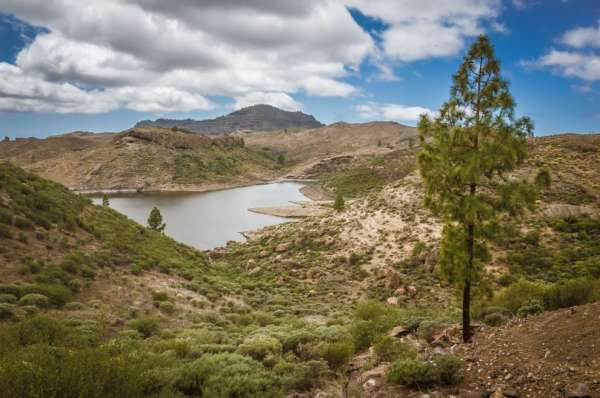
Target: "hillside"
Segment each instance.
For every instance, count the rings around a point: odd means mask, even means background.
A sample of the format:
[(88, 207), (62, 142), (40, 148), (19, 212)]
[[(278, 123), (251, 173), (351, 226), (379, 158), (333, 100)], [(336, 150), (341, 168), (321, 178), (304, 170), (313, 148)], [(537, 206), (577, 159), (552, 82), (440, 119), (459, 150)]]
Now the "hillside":
[[(600, 230), (598, 187), (598, 136), (543, 137), (532, 142), (530, 162), (519, 173), (529, 174), (533, 166), (548, 166), (556, 182), (542, 194), (537, 210), (497, 240), (488, 269), (476, 292), (474, 314), (479, 322), (474, 345), (460, 345), (456, 291), (437, 273), (440, 223), (422, 207), (421, 181), (414, 169), (414, 148), (394, 149), (357, 156), (354, 161), (319, 175), (325, 185), (349, 193), (344, 212), (324, 211), (321, 215), (256, 231), (247, 243), (237, 243), (203, 254), (134, 223), (110, 209), (91, 205), (86, 199), (69, 193), (65, 188), (4, 163), (0, 164), (0, 315), (0, 387), (7, 397), (25, 397), (23, 386), (43, 382), (46, 388), (71, 388), (79, 393), (94, 380), (95, 391), (105, 388), (116, 396), (341, 397), (344, 391), (361, 397), (481, 396), (502, 390), (503, 396), (559, 397), (574, 388), (597, 390), (598, 363), (574, 345), (580, 340), (590, 347), (600, 346), (592, 324), (597, 315), (597, 305), (560, 310), (600, 299), (598, 234)], [(187, 147), (186, 135), (175, 141), (160, 135), (149, 135), (156, 145)], [(407, 380), (399, 363), (419, 369), (417, 386)], [(62, 377), (52, 381), (45, 376), (60, 364)], [(28, 360), (39, 364), (33, 377), (26, 365)], [(74, 383), (64, 383), (64, 377), (73, 377)]]
[(0, 143), (0, 159), (8, 160), (40, 175), (78, 190), (109, 190), (120, 189), (143, 190), (204, 190), (232, 186), (269, 179), (276, 175), (278, 164), (263, 152), (245, 148), (243, 140), (230, 137), (212, 138), (175, 129), (135, 128), (116, 134), (88, 135), (72, 134), (48, 138), (44, 140), (28, 139)]
[(175, 127), (185, 129), (193, 132), (207, 134), (218, 134), (229, 133), (241, 130), (248, 131), (267, 131), (279, 129), (314, 128), (324, 126), (311, 115), (305, 114), (299, 111), (293, 112), (287, 111), (268, 105), (253, 105), (213, 119), (205, 120), (198, 120), (186, 119), (182, 120), (170, 119), (158, 119), (154, 121), (146, 120), (138, 122), (135, 126), (137, 128), (146, 128), (150, 127), (169, 128)]

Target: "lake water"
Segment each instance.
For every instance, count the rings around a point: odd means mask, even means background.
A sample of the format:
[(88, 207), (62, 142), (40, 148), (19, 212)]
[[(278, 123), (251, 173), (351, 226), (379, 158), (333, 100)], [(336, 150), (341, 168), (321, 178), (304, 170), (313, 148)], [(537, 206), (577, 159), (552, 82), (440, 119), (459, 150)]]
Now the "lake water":
[[(176, 240), (201, 249), (210, 249), (224, 245), (228, 240), (244, 241), (242, 232), (289, 221), (291, 219), (249, 212), (248, 208), (282, 206), (289, 205), (291, 201), (305, 201), (310, 200), (299, 191), (303, 184), (292, 182), (282, 182), (201, 193), (178, 192), (174, 193), (145, 193), (110, 196), (110, 207), (145, 226), (152, 207), (158, 207), (166, 224), (165, 233)], [(92, 196), (91, 198), (95, 204), (101, 204), (102, 200), (101, 196)]]

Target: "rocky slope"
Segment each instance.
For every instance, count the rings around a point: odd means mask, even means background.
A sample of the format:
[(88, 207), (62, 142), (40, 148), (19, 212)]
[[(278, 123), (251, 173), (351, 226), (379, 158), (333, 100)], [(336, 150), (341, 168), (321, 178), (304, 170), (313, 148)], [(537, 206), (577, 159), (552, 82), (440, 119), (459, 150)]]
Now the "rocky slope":
[(181, 128), (197, 133), (210, 134), (219, 134), (235, 132), (239, 130), (256, 131), (267, 131), (279, 129), (314, 128), (324, 126), (311, 115), (305, 114), (299, 111), (295, 112), (286, 111), (269, 105), (253, 105), (233, 112), (227, 115), (208, 120), (197, 120), (187, 119), (183, 120), (167, 119), (158, 119), (154, 121), (146, 120), (138, 122), (135, 127), (144, 128), (151, 127), (170, 128), (174, 127)]

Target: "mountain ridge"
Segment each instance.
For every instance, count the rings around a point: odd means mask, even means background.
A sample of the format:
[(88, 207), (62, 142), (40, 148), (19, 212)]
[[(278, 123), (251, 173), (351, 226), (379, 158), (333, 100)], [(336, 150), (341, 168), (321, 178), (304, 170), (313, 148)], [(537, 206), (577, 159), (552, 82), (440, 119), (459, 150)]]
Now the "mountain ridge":
[(262, 131), (266, 131), (289, 128), (315, 128), (325, 126), (312, 116), (299, 111), (293, 112), (287, 111), (265, 104), (259, 104), (240, 109), (225, 115), (212, 119), (199, 120), (189, 119), (166, 119), (160, 118), (153, 121), (149, 120), (144, 120), (136, 123), (135, 128), (147, 127), (178, 128), (185, 129), (195, 133), (212, 134), (223, 134), (241, 130)]

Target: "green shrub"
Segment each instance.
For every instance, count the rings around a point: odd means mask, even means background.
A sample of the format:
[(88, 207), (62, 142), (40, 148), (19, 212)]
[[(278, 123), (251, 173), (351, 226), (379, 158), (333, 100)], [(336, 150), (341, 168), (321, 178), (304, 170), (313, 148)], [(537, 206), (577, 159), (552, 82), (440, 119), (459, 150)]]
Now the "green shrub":
[(544, 307), (541, 302), (537, 300), (533, 300), (533, 301), (529, 303), (529, 304), (519, 308), (517, 311), (517, 316), (521, 317), (525, 317), (542, 313), (544, 311)]
[(160, 324), (158, 320), (154, 318), (148, 317), (143, 317), (130, 321), (129, 326), (133, 329), (139, 332), (143, 338), (148, 338), (159, 333), (160, 331)]
[(35, 316), (24, 320), (14, 325), (6, 331), (10, 340), (19, 346), (26, 346), (40, 344), (60, 345), (66, 343), (68, 339), (68, 330), (64, 324), (53, 318), (41, 316)]
[(158, 301), (161, 302), (165, 301), (169, 301), (170, 299), (167, 293), (165, 292), (155, 291), (153, 292), (152, 293), (152, 297), (154, 301)]
[(86, 349), (82, 350), (75, 350), (39, 345), (9, 353), (2, 358), (2, 365), (0, 369), (0, 389), (3, 398), (68, 397), (113, 398), (129, 397), (134, 398), (146, 396), (143, 390), (145, 380), (142, 376), (142, 372), (134, 359), (99, 350)]
[(274, 359), (282, 354), (282, 345), (277, 338), (264, 335), (258, 335), (256, 336), (252, 336), (244, 340), (244, 342), (238, 347), (237, 352), (242, 355), (247, 355), (258, 361), (264, 362), (268, 360), (274, 364)]
[(14, 310), (14, 306), (11, 304), (7, 303), (3, 302), (5, 303), (0, 303), (0, 321), (2, 321), (10, 319), (14, 317), (15, 315)]
[(328, 364), (332, 370), (339, 370), (349, 362), (354, 354), (355, 350), (354, 344), (349, 340), (342, 340), (323, 344), (320, 348), (320, 355)]
[(50, 304), (57, 307), (61, 307), (69, 301), (72, 295), (72, 291), (68, 288), (62, 285), (58, 284), (31, 284), (27, 285), (23, 285), (20, 290), (22, 295), (33, 293), (41, 294), (47, 297)]
[(166, 301), (162, 301), (164, 302), (160, 302), (159, 307), (160, 311), (166, 314), (173, 314), (175, 311), (175, 306), (173, 303)]
[(423, 320), (419, 325), (417, 332), (418, 337), (422, 338), (428, 342), (432, 342), (434, 338), (434, 335), (442, 329), (444, 325), (438, 321), (432, 320)]
[(592, 301), (595, 289), (600, 286), (597, 282), (584, 279), (575, 279), (571, 280), (560, 281), (548, 288), (545, 293), (545, 297), (544, 301), (546, 309), (551, 310), (584, 304)]
[(543, 302), (546, 289), (546, 285), (542, 283), (532, 282), (524, 280), (519, 280), (518, 282), (514, 283), (501, 291), (494, 299), (494, 305), (506, 308), (514, 314), (518, 311), (518, 309), (526, 305), (535, 300), (538, 300)]
[(273, 398), (282, 396), (280, 383), (271, 373), (267, 371), (261, 363), (248, 357), (237, 354), (225, 353), (218, 354), (207, 354), (184, 367), (176, 377), (174, 385), (180, 391), (188, 395), (215, 398)]
[(0, 239), (12, 239), (13, 237), (12, 231), (11, 231), (10, 227), (7, 226), (3, 224), (0, 224)]
[(486, 325), (491, 326), (499, 326), (507, 322), (508, 318), (504, 315), (500, 313), (496, 312), (494, 313), (490, 313), (483, 317), (483, 321)]
[(434, 364), (430, 362), (426, 362), (414, 359), (403, 359), (396, 361), (392, 364), (388, 373), (387, 377), (390, 382), (402, 384), (408, 386), (421, 388), (426, 387), (435, 383), (438, 381)]
[(78, 302), (70, 302), (65, 304), (64, 309), (68, 311), (75, 311), (82, 310), (86, 308), (86, 305), (82, 303)]
[(414, 347), (396, 338), (387, 336), (384, 336), (377, 339), (374, 345), (374, 351), (379, 361), (385, 361), (390, 362), (399, 359), (412, 359), (416, 358), (417, 352)]
[(451, 355), (440, 355), (435, 357), (433, 361), (436, 367), (436, 371), (437, 377), (441, 383), (448, 385), (455, 385), (460, 381), (459, 372), (463, 365), (463, 361), (459, 358)]
[(12, 294), (8, 294), (4, 293), (5, 294), (0, 294), (0, 303), (10, 303), (12, 304), (17, 302), (17, 298), (16, 296)]
[(45, 308), (49, 306), (49, 298), (42, 294), (33, 293), (29, 293), (20, 298), (19, 303), (21, 305), (34, 305), (41, 308)]
[(273, 371), (279, 378), (283, 386), (286, 390), (303, 391), (308, 391), (317, 385), (321, 376), (325, 373), (327, 366), (323, 361), (312, 360), (310, 361), (297, 363), (293, 362), (281, 361), (277, 363), (273, 369)]

